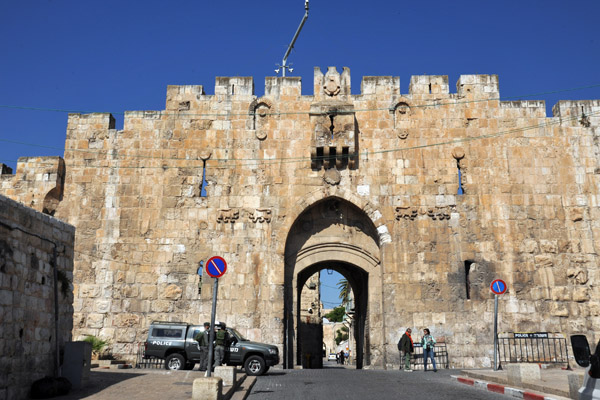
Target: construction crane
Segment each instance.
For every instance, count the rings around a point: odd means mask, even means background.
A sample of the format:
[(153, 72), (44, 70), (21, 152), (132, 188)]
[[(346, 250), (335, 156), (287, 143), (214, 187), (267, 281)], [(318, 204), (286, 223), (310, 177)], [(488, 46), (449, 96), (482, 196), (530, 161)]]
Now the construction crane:
[(308, 17), (309, 4), (309, 0), (305, 0), (305, 13), (297, 30), (293, 37), (293, 38), (287, 49), (282, 61), (281, 65), (277, 65), (277, 69), (275, 69), (275, 73), (282, 72), (282, 76), (285, 77), (286, 75), (286, 70), (289, 70), (290, 73), (293, 72), (293, 68), (287, 64), (287, 59), (290, 53), (293, 48), (296, 41)]

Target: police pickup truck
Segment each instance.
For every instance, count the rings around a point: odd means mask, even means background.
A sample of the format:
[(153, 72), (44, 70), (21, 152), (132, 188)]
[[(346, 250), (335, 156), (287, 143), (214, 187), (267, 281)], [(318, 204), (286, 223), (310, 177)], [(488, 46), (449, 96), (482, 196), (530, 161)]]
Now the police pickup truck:
[[(200, 325), (191, 325), (180, 322), (164, 322), (158, 321), (151, 324), (145, 344), (144, 358), (157, 358), (165, 360), (165, 368), (169, 370), (193, 369), (200, 358), (200, 352), (198, 344), (194, 338), (200, 333), (204, 331), (204, 327)], [(270, 367), (279, 364), (279, 355), (277, 346), (249, 341), (234, 329), (227, 327), (231, 343), (226, 347), (224, 364), (231, 366), (243, 366), (248, 375), (261, 375), (267, 372)]]

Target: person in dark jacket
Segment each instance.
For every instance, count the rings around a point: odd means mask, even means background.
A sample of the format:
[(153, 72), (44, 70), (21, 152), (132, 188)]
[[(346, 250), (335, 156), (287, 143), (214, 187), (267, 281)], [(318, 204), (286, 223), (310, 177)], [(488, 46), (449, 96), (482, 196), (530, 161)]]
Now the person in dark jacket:
[(215, 346), (214, 353), (215, 357), (214, 366), (221, 366), (223, 362), (225, 354), (225, 347), (229, 345), (229, 335), (226, 329), (226, 324), (222, 321), (219, 326), (219, 330), (215, 334)]
[(411, 329), (408, 327), (398, 343), (398, 349), (400, 352), (400, 358), (402, 363), (402, 353), (404, 353), (404, 370), (408, 372), (412, 372), (410, 361), (411, 355), (414, 350), (414, 346), (413, 341), (411, 335)]
[(199, 371), (206, 371), (208, 362), (208, 355), (210, 322), (204, 322), (204, 332), (199, 333), (195, 338), (198, 343), (199, 348), (200, 352), (199, 361)]

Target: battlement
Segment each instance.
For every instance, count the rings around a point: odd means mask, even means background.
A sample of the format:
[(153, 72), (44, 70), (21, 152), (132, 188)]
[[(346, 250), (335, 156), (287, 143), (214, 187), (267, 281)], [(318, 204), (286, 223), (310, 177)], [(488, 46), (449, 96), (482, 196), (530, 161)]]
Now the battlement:
[(581, 100), (575, 101), (561, 100), (552, 107), (553, 116), (562, 119), (561, 123), (573, 126), (584, 126), (582, 127), (596, 126), (600, 125), (600, 100)]
[[(400, 78), (396, 76), (363, 76), (359, 94), (352, 94), (350, 68), (344, 67), (340, 73), (336, 67), (329, 66), (324, 74), (320, 67), (314, 67), (313, 95), (302, 95), (302, 77), (265, 77), (265, 94), (259, 98), (255, 93), (254, 81), (252, 77), (215, 77), (214, 95), (207, 95), (203, 85), (171, 85), (167, 87), (165, 111), (169, 113), (176, 112), (193, 112), (199, 115), (214, 113), (216, 106), (220, 112), (233, 111), (237, 116), (246, 112), (253, 114), (261, 105), (272, 111), (276, 101), (309, 101), (315, 103), (336, 101), (346, 103), (370, 99), (386, 101), (394, 108), (398, 103), (398, 98), (402, 98), (404, 103), (424, 101), (437, 101), (447, 99), (458, 103), (476, 100), (494, 100), (494, 103), (486, 103), (488, 107), (500, 107), (514, 114), (518, 111), (528, 116), (544, 118), (547, 114), (544, 100), (512, 101), (499, 101), (500, 96), (498, 75), (465, 74), (460, 76), (456, 84), (456, 93), (450, 93), (449, 79), (447, 75), (411, 75), (408, 93), (401, 95)], [(553, 107), (553, 116), (562, 118), (561, 123), (574, 126), (580, 125), (587, 126), (598, 123), (599, 99), (588, 101), (562, 101)], [(69, 114), (68, 128), (69, 132), (80, 131), (95, 132), (113, 129), (115, 125), (114, 118), (108, 113)], [(132, 129), (142, 120), (158, 120), (167, 115), (162, 111), (127, 111), (125, 115), (124, 130)], [(570, 121), (572, 115), (582, 114), (584, 118), (580, 121)], [(256, 119), (246, 123), (250, 130), (257, 125)], [(218, 105), (211, 103), (215, 100), (229, 105)], [(234, 110), (230, 102), (240, 102)], [(263, 117), (269, 112), (263, 110)], [(81, 136), (76, 139), (87, 139)]]
[[(314, 67), (313, 96), (316, 101), (335, 96), (345, 98), (352, 97), (350, 68), (344, 67), (340, 74), (335, 67), (330, 66), (324, 74), (319, 67)], [(202, 100), (207, 100), (212, 97), (205, 94), (204, 85), (168, 85), (167, 92), (166, 110), (173, 111), (186, 111), (190, 109), (193, 103)], [(490, 98), (499, 97), (499, 84), (497, 75), (461, 75), (456, 85), (458, 96), (483, 95)], [(215, 77), (214, 96), (221, 98), (243, 98), (255, 95), (253, 77)], [(448, 75), (416, 75), (411, 77), (408, 95), (450, 95)], [(302, 83), (300, 77), (273, 77), (265, 77), (264, 96), (279, 99), (283, 97), (300, 97), (302, 92)], [(361, 95), (387, 95), (396, 96), (400, 95), (400, 78), (396, 76), (364, 76), (361, 83)]]
[(92, 113), (88, 114), (72, 113), (68, 115), (67, 131), (72, 130), (91, 130), (98, 130), (115, 129), (115, 118), (109, 113)]
[(41, 157), (22, 157), (18, 158), (16, 173), (12, 176), (12, 170), (1, 163), (2, 171), (0, 182), (0, 188), (5, 194), (38, 211), (48, 214), (53, 215), (62, 195), (64, 178), (66, 173), (64, 160), (60, 157), (54, 156), (45, 156)]

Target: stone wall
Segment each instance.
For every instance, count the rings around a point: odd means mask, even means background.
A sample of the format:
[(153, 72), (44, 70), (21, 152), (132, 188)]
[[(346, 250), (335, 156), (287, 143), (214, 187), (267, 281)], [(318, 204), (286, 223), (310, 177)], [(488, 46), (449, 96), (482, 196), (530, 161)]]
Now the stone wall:
[(500, 300), (499, 331), (540, 331), (588, 334), (594, 342), (600, 334), (600, 300), (596, 289), (599, 273), (600, 100), (558, 102), (553, 117), (546, 117), (544, 101), (501, 101), (497, 75), (462, 75), (451, 94), (447, 76), (412, 76), (408, 93), (401, 94), (399, 77), (363, 77), (360, 94), (351, 94), (349, 69), (329, 68), (325, 74), (316, 68), (313, 95), (302, 95), (300, 77), (266, 78), (264, 97), (255, 97), (252, 77), (217, 77), (213, 96), (205, 93), (203, 86), (168, 86), (165, 111), (127, 111), (123, 130), (116, 130), (111, 114), (70, 114), (66, 137), (64, 194), (54, 214), (77, 227), (75, 268), (74, 337), (92, 334), (110, 340), (113, 353), (132, 358), (152, 320), (183, 320), (199, 324), (210, 317), (213, 279), (196, 275), (199, 262), (217, 254), (228, 260), (228, 271), (220, 280), (217, 316), (252, 339), (279, 345), (288, 368), (301, 361), (297, 339), (302, 285), (312, 274), (329, 267), (347, 277), (355, 294), (357, 364), (381, 368), (398, 362), (396, 343), (407, 326), (418, 332), (428, 326), (434, 336), (445, 336), (452, 367), (487, 367), (491, 366), (493, 301), (489, 285), (494, 278), (505, 279), (509, 290)]
[[(0, 195), (0, 398), (11, 399), (26, 398), (32, 382), (45, 376), (54, 376), (56, 354), (55, 307), (55, 281), (58, 289), (58, 341), (60, 352), (64, 349), (64, 343), (71, 340), (73, 306), (73, 294), (71, 282), (73, 278), (73, 248), (75, 229), (71, 226)], [(54, 280), (54, 268), (56, 268), (58, 279)]]
[(64, 178), (65, 174), (65, 167), (63, 159), (59, 157), (19, 157), (17, 164), (17, 172), (13, 175), (11, 169), (3, 165), (0, 171), (0, 191), (9, 198), (17, 199), (22, 203), (35, 210), (50, 215), (54, 215), (57, 205), (62, 199)]

